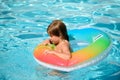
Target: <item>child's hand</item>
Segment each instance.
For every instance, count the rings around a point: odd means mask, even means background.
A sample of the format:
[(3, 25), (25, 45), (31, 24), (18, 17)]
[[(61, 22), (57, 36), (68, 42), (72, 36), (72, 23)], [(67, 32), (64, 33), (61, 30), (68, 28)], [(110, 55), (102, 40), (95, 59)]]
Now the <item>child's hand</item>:
[(48, 54), (49, 50), (46, 50), (43, 52), (46, 56)]
[(44, 53), (45, 55), (50, 54), (54, 54), (54, 52), (50, 50), (45, 50)]

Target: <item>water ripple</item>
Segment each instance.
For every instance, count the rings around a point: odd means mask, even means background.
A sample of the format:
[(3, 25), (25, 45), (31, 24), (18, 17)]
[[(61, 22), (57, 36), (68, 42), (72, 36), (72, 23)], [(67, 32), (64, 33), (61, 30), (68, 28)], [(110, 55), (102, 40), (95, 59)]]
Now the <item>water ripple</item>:
[(74, 17), (70, 17), (61, 19), (64, 20), (66, 22), (75, 23), (73, 24), (77, 23), (77, 24), (81, 23), (86, 24), (91, 22), (91, 18), (82, 16), (76, 16)]
[(45, 36), (45, 33), (44, 35), (42, 34), (20, 34), (17, 36), (15, 36), (21, 39), (28, 39), (39, 38)]

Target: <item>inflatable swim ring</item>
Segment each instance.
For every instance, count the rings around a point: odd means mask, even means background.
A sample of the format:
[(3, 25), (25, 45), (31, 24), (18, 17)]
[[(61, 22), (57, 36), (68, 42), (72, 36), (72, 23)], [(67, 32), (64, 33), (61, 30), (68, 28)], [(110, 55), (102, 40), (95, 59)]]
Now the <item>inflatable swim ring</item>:
[(82, 68), (97, 62), (103, 59), (107, 55), (110, 48), (111, 42), (111, 38), (104, 32), (98, 29), (94, 28), (83, 28), (81, 29), (76, 29), (68, 31), (70, 39), (70, 43), (73, 50), (74, 51), (70, 54), (72, 54), (72, 58), (68, 60), (66, 60), (62, 59), (55, 55), (51, 54), (44, 55), (43, 52), (47, 49), (52, 49), (50, 50), (54, 49), (55, 46), (53, 45), (44, 46), (40, 45), (37, 46), (34, 51), (34, 57), (37, 62), (41, 65), (54, 69), (62, 71), (66, 71), (67, 72), (80, 68)]

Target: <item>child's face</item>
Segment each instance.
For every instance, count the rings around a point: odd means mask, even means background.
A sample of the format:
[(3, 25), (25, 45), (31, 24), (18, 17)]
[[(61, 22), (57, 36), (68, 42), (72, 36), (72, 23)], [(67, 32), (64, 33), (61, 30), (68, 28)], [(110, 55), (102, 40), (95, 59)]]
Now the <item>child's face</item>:
[(50, 39), (53, 44), (58, 44), (60, 39), (58, 36), (52, 35), (51, 34)]

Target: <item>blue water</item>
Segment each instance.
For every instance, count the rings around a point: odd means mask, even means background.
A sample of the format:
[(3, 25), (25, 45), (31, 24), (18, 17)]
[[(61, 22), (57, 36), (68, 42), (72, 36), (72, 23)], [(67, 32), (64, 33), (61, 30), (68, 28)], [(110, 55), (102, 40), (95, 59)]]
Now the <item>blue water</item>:
[[(0, 0), (0, 80), (120, 80), (120, 0)], [(98, 63), (84, 68), (80, 69), (67, 73), (62, 72), (58, 74), (49, 74), (53, 71), (52, 70), (48, 68), (46, 68), (40, 65), (34, 60), (33, 55), (34, 48), (41, 42), (45, 39), (48, 38), (46, 31), (47, 26), (55, 19), (60, 19), (64, 21), (67, 26), (68, 31), (69, 30), (76, 29), (84, 27), (93, 27), (101, 29), (110, 35), (112, 39), (112, 48), (109, 52), (107, 57)]]

